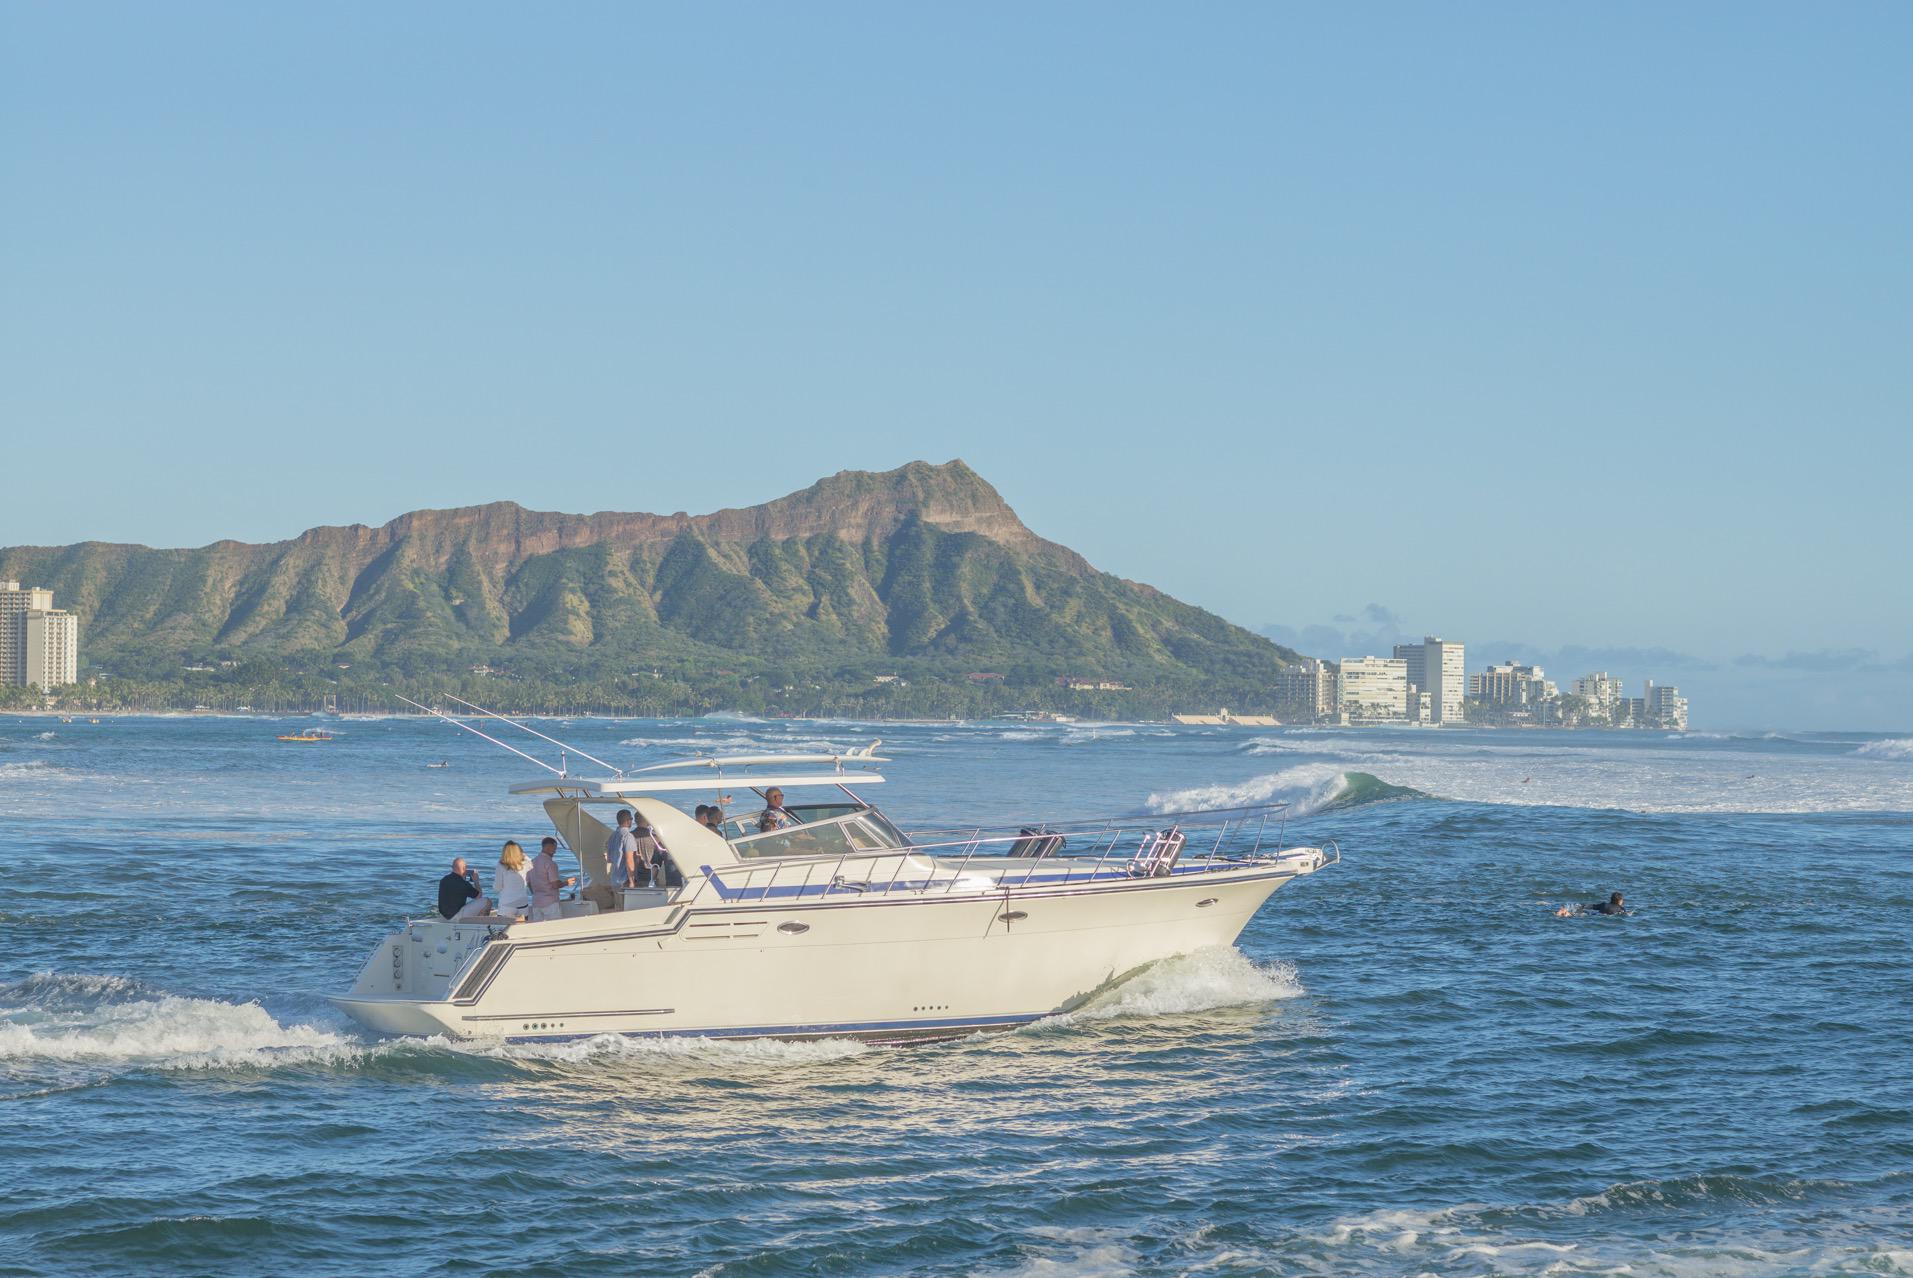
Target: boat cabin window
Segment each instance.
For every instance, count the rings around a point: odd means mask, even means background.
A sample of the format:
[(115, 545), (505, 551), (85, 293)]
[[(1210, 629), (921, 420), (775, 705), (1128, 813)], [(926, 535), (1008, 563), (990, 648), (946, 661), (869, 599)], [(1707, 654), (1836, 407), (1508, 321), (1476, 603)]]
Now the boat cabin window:
[(841, 856), (853, 850), (843, 821), (794, 827), (758, 834), (736, 841), (735, 848), (740, 857), (772, 857)]
[(911, 840), (883, 814), (875, 808), (865, 808), (861, 813), (861, 820), (873, 830), (883, 841), (885, 847), (903, 848), (911, 846)]
[(826, 820), (862, 811), (861, 805), (847, 802), (785, 804), (785, 810), (791, 813), (802, 824)]
[(878, 851), (890, 847), (875, 830), (860, 821), (852, 820), (844, 823), (843, 827), (852, 846), (859, 851)]

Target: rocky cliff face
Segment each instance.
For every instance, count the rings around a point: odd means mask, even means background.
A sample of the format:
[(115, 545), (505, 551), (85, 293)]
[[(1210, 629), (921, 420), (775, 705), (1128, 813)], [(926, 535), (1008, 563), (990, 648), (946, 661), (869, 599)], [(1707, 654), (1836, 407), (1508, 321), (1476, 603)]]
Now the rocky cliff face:
[(82, 617), (87, 658), (110, 666), (114, 656), (327, 652), (421, 668), (521, 650), (591, 651), (619, 659), (740, 653), (781, 660), (855, 664), (888, 657), (941, 658), (956, 664), (1018, 661), (1141, 676), (1161, 667), (1192, 675), (1272, 673), (1292, 653), (1160, 593), (1099, 572), (1071, 550), (1032, 534), (992, 487), (960, 460), (938, 465), (915, 463), (884, 473), (846, 471), (764, 505), (695, 516), (608, 512), (580, 515), (530, 511), (511, 503), (408, 513), (382, 526), (317, 527), (289, 541), (259, 545), (231, 542), (174, 550), (102, 543), (0, 549), (0, 576), (46, 585)]

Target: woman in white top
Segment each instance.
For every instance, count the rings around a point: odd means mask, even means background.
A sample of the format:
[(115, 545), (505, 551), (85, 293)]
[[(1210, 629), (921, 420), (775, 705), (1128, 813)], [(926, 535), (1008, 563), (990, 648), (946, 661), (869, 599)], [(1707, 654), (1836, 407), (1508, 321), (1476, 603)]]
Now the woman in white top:
[(532, 902), (526, 874), (527, 860), (521, 846), (515, 841), (507, 841), (504, 845), (499, 862), (494, 871), (494, 908), (499, 914), (522, 918), (528, 913)]

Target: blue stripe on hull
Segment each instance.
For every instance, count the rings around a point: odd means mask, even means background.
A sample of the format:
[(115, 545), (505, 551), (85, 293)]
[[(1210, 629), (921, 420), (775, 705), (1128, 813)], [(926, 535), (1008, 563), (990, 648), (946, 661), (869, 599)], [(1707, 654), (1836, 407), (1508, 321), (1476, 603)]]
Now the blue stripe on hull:
[(628, 1038), (801, 1038), (911, 1036), (929, 1034), (956, 1034), (983, 1029), (1021, 1025), (1039, 1020), (1048, 1012), (1010, 1015), (933, 1019), (731, 1028), (709, 1028), (631, 1031), (601, 1031), (597, 1033), (550, 1035), (510, 1035), (503, 1040), (510, 1043), (586, 1041), (610, 1032)]

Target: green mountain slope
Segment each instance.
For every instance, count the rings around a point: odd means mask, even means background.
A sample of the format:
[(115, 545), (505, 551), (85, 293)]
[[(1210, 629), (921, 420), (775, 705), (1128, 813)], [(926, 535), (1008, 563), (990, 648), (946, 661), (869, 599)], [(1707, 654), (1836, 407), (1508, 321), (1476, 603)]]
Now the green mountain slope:
[(381, 527), (318, 527), (288, 542), (259, 545), (225, 542), (188, 550), (94, 543), (0, 549), (0, 576), (53, 588), (59, 604), (82, 616), (84, 664), (112, 671), (160, 675), (187, 660), (316, 657), (403, 676), (461, 672), (476, 662), (577, 675), (663, 666), (682, 671), (719, 666), (831, 671), (840, 677), (900, 669), (931, 677), (1014, 669), (1025, 682), (1066, 674), (1221, 691), (1259, 688), (1296, 654), (1154, 589), (1095, 570), (1076, 553), (1034, 535), (980, 476), (958, 460), (940, 466), (916, 462), (887, 473), (843, 472), (769, 504), (699, 516), (613, 513), (574, 515), (529, 511), (511, 503), (407, 514)]

